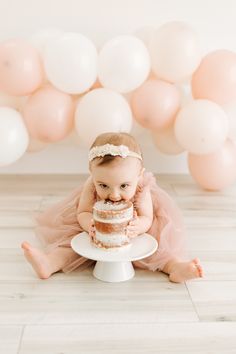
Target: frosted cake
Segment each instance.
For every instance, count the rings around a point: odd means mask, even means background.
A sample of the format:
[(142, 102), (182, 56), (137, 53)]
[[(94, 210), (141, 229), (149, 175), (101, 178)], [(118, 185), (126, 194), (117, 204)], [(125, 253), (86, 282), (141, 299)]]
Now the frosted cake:
[(95, 228), (95, 236), (91, 240), (94, 246), (108, 250), (117, 250), (130, 245), (130, 241), (125, 233), (125, 229), (129, 222), (133, 217), (133, 205), (131, 201), (125, 202), (98, 201), (94, 204), (93, 211), (93, 216)]

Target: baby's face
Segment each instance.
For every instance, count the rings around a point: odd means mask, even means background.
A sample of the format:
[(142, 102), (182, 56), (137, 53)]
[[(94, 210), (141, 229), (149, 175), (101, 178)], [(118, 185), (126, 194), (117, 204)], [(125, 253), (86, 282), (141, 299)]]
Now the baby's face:
[(95, 160), (91, 165), (91, 172), (94, 184), (98, 195), (101, 199), (105, 199), (113, 201), (120, 201), (122, 200), (127, 201), (131, 199), (135, 194), (138, 182), (140, 177), (142, 173), (142, 167), (140, 161), (136, 158), (131, 157), (123, 158), (119, 157), (109, 163), (103, 166), (97, 166)]

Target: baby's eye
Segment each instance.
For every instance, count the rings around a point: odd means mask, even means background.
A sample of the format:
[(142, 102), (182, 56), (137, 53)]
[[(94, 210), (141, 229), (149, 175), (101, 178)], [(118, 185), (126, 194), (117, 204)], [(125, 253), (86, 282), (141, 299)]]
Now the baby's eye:
[(121, 185), (121, 189), (124, 189), (122, 190), (126, 189), (128, 189), (126, 188), (130, 185), (125, 183)]
[(105, 189), (109, 187), (105, 184), (101, 184), (103, 183), (99, 184), (99, 186), (103, 189)]

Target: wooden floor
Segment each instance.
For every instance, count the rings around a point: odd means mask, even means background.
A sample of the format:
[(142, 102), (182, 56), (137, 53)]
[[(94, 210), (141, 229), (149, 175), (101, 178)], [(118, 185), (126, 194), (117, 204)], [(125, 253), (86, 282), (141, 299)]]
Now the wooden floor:
[(106, 283), (93, 278), (92, 268), (67, 274), (58, 273), (47, 280), (39, 280), (23, 257), (20, 246), (22, 240), (28, 240), (38, 246), (33, 231), (32, 213), (41, 210), (61, 199), (83, 180), (86, 176), (1, 176), (0, 177), (0, 354), (41, 354), (136, 353), (186, 353), (190, 354), (197, 353), (210, 354), (236, 353), (236, 185), (223, 192), (205, 192), (195, 185), (189, 176), (159, 176), (159, 184), (170, 193), (182, 209), (188, 232), (190, 256), (199, 256), (205, 268), (205, 279), (190, 281), (185, 284), (176, 284), (169, 282), (167, 276), (161, 273), (137, 270), (134, 279), (121, 283)]

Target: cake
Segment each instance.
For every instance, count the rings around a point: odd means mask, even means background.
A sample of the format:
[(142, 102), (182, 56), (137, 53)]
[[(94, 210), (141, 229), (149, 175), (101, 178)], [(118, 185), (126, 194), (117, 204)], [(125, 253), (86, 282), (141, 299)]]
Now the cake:
[(133, 205), (131, 201), (125, 202), (98, 201), (94, 204), (93, 211), (93, 216), (95, 228), (95, 236), (91, 240), (94, 246), (108, 250), (117, 250), (130, 245), (130, 241), (128, 236), (126, 236), (125, 229), (129, 222), (133, 217)]

